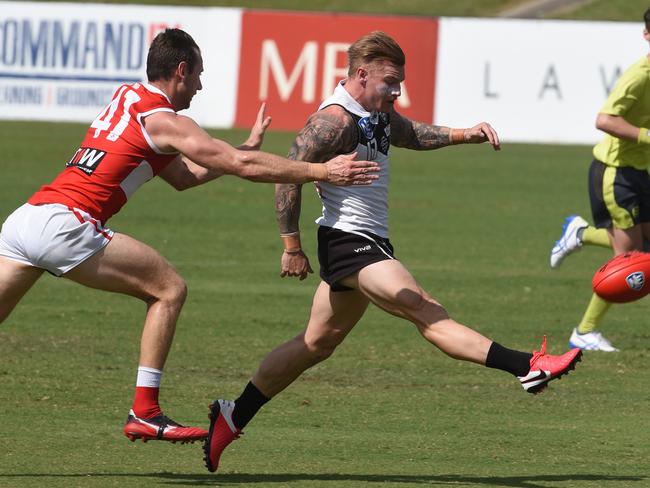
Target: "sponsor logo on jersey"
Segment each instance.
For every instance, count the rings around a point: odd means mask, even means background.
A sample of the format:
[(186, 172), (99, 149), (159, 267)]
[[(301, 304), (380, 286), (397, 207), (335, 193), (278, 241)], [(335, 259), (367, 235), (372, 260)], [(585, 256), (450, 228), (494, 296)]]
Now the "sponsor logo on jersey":
[(645, 281), (645, 277), (643, 272), (634, 272), (626, 277), (626, 282), (629, 288), (635, 291), (639, 291), (644, 287)]
[(80, 147), (71, 159), (66, 165), (68, 167), (75, 166), (89, 175), (92, 174), (103, 159), (107, 152), (96, 149)]
[(354, 249), (355, 253), (358, 253), (367, 251), (371, 250), (371, 245), (367, 244), (369, 245), (367, 245), (363, 247)]
[(370, 117), (365, 117), (358, 120), (358, 124), (365, 138), (369, 140), (373, 138), (374, 129), (376, 124), (373, 124)]

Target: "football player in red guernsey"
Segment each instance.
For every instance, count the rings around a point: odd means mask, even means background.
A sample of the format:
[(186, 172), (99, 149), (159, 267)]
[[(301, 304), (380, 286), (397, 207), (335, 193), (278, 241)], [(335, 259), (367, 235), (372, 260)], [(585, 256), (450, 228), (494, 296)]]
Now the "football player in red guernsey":
[(105, 227), (107, 220), (120, 209), (140, 186), (157, 175), (178, 190), (184, 190), (228, 174), (255, 181), (297, 183), (321, 181), (342, 185), (373, 183), (378, 166), (375, 162), (354, 161), (354, 155), (336, 156), (323, 165), (294, 161), (258, 151), (270, 121), (262, 106), (248, 140), (237, 148), (210, 136), (191, 119), (175, 112), (188, 108), (193, 97), (201, 88), (202, 58), (199, 48), (191, 36), (179, 29), (169, 29), (154, 38), (147, 57), (147, 83), (120, 85), (109, 104), (91, 124), (82, 143), (64, 169), (53, 182), (40, 188), (26, 203), (11, 214), (4, 223), (0, 235), (0, 323), (5, 319), (23, 296), (45, 271), (92, 288), (130, 295), (145, 301), (147, 308), (141, 342), (135, 396), (123, 431), (129, 439), (160, 440), (187, 442), (207, 437), (207, 430), (182, 426), (162, 413), (158, 400), (162, 371), (172, 342), (177, 320), (187, 294), (186, 284), (171, 264), (150, 246)]

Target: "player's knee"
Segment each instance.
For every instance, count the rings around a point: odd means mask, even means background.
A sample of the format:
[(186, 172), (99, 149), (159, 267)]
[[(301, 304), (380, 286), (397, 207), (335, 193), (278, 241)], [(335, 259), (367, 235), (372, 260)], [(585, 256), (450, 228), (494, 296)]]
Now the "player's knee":
[(319, 362), (329, 358), (334, 352), (342, 340), (336, 332), (307, 340), (305, 338), (305, 345), (310, 355), (315, 360)]
[(177, 278), (172, 286), (172, 295), (174, 302), (182, 306), (184, 304), (188, 294), (188, 288), (187, 284), (184, 279), (177, 275)]
[(159, 292), (157, 297), (154, 297), (154, 300), (160, 300), (168, 303), (176, 307), (181, 307), (184, 303), (187, 297), (188, 291), (187, 284), (180, 275), (176, 274), (167, 279), (163, 288)]
[(429, 324), (450, 318), (445, 308), (426, 293), (421, 290), (404, 289), (397, 294), (395, 304), (401, 314), (416, 323), (427, 323)]
[(440, 323), (449, 319), (450, 317), (446, 309), (440, 304), (431, 299), (430, 298), (427, 310), (425, 315), (425, 319), (428, 324), (433, 324)]

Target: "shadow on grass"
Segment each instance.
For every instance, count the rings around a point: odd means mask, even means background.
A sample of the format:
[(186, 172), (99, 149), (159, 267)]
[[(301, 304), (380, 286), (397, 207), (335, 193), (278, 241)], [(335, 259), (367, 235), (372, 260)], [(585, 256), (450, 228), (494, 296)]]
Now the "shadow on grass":
[(253, 485), (257, 483), (296, 483), (308, 481), (317, 481), (337, 483), (348, 482), (443, 485), (466, 485), (523, 488), (548, 488), (548, 483), (597, 482), (601, 483), (632, 482), (640, 482), (649, 479), (644, 476), (618, 476), (586, 474), (512, 476), (490, 476), (436, 475), (381, 475), (309, 473), (249, 474), (242, 473), (232, 474), (203, 474), (145, 473), (130, 474), (126, 473), (115, 474), (105, 473), (66, 474), (44, 473), (32, 474), (0, 474), (0, 481), (6, 479), (53, 478), (57, 479), (98, 478), (146, 478), (157, 479), (163, 484), (187, 486)]

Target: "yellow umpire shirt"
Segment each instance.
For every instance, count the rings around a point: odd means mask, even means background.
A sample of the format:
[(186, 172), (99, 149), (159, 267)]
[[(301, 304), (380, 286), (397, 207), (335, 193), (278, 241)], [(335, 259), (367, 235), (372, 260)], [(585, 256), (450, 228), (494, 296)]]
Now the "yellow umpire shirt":
[[(601, 109), (600, 113), (623, 117), (628, 122), (637, 127), (649, 128), (650, 124), (650, 60), (644, 56), (624, 72), (616, 83), (607, 100)], [(603, 140), (594, 147), (593, 154), (596, 159), (608, 165), (617, 167), (630, 166), (639, 169), (647, 169), (650, 165), (650, 145), (625, 140), (606, 134)]]

